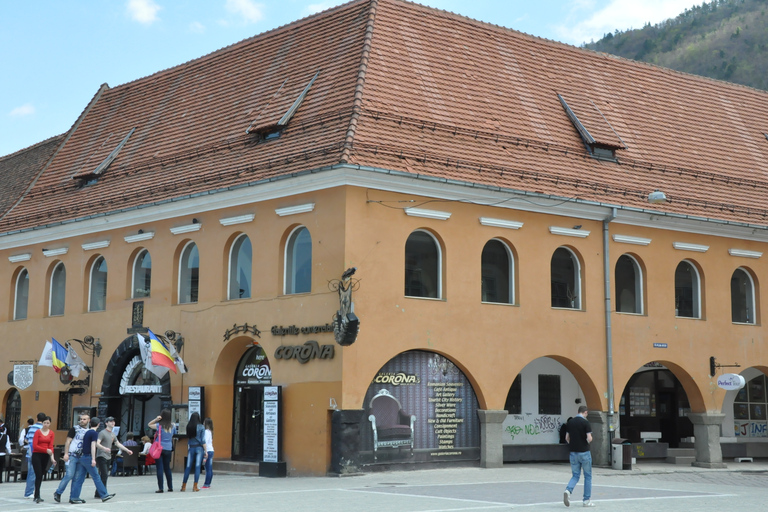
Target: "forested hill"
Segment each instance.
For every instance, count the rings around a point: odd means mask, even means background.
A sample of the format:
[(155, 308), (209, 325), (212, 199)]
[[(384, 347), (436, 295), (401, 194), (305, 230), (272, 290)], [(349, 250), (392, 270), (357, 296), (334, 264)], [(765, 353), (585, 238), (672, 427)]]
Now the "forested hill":
[(714, 0), (686, 11), (676, 17), (654, 25), (649, 24), (642, 28), (609, 34), (599, 41), (585, 44), (585, 48), (646, 62), (673, 69), (768, 90), (768, 0)]

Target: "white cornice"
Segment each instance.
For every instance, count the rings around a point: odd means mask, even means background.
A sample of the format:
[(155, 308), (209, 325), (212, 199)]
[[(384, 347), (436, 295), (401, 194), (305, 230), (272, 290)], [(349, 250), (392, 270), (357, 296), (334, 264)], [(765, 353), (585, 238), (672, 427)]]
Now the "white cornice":
[(82, 244), (81, 246), (84, 251), (94, 250), (108, 247), (110, 244), (110, 240), (104, 240), (100, 241), (91, 243)]
[(522, 228), (524, 224), (521, 222), (499, 219), (492, 218), (486, 217), (480, 217), (479, 220), (480, 224), (486, 226), (503, 228), (516, 230)]
[(275, 213), (279, 216), (287, 216), (314, 211), (315, 203), (308, 203), (306, 204), (298, 205), (294, 206), (275, 209)]
[(140, 233), (133, 235), (129, 235), (124, 237), (125, 243), (132, 243), (149, 240), (153, 238), (155, 234), (154, 230), (149, 232)]
[(174, 235), (182, 234), (186, 233), (195, 232), (200, 230), (203, 224), (197, 223), (196, 223), (175, 227), (170, 228), (170, 232)]
[(612, 236), (614, 242), (646, 246), (651, 243), (652, 239), (621, 235), (616, 234)]
[(563, 216), (581, 220), (603, 221), (616, 209), (617, 216), (609, 226), (625, 225), (757, 242), (768, 243), (768, 227), (715, 221), (683, 215), (666, 215), (653, 209), (624, 208), (608, 203), (565, 201), (562, 197), (481, 186), (457, 181), (426, 177), (374, 168), (345, 164), (331, 168), (309, 169), (305, 173), (285, 179), (272, 179), (219, 191), (170, 200), (137, 208), (131, 208), (104, 215), (93, 216), (40, 228), (8, 233), (0, 237), (0, 250), (4, 250), (66, 240), (73, 237), (88, 236), (119, 229), (135, 229), (143, 225), (273, 200), (339, 187), (350, 186), (377, 191), (397, 192), (408, 195), (496, 206), (500, 212), (519, 211)]
[(29, 261), (31, 258), (31, 253), (25, 253), (21, 254), (15, 255), (8, 257), (9, 262), (14, 263), (22, 262), (25, 261)]
[(67, 254), (68, 250), (68, 247), (64, 247), (62, 248), (47, 250), (43, 249), (43, 253), (45, 257), (52, 257)]
[(746, 250), (732, 248), (727, 251), (732, 256), (737, 257), (741, 257), (758, 259), (762, 257), (762, 252)]
[(673, 242), (673, 247), (678, 250), (690, 251), (695, 252), (699, 252), (703, 253), (708, 251), (709, 247), (705, 245), (695, 244), (680, 242)]
[(452, 214), (448, 212), (416, 208), (405, 208), (404, 211), (406, 215), (410, 216), (433, 219), (438, 220), (448, 220)]
[(550, 226), (549, 230), (551, 234), (558, 235), (568, 236), (580, 238), (584, 238), (589, 237), (590, 231), (579, 229), (566, 228), (562, 227)]
[(255, 217), (255, 214), (249, 214), (233, 217), (223, 218), (219, 220), (220, 224), (223, 226), (227, 226), (239, 224), (246, 223), (253, 221)]

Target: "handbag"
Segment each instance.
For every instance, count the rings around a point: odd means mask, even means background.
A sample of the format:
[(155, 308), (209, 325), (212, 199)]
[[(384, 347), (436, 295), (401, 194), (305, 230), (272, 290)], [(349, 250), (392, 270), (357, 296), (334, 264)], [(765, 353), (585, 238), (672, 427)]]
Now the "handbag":
[(158, 460), (161, 456), (163, 450), (160, 437), (160, 429), (163, 427), (159, 425), (156, 433), (155, 438), (149, 450), (149, 455), (153, 458)]

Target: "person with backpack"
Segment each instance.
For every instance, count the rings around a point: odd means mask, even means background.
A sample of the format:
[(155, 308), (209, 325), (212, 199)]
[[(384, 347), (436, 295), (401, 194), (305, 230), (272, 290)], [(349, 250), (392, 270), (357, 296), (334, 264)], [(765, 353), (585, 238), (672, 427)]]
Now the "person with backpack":
[(6, 454), (11, 453), (11, 446), (7, 428), (4, 422), (2, 415), (0, 415), (0, 483), (2, 483), (2, 475), (5, 469), (5, 460)]

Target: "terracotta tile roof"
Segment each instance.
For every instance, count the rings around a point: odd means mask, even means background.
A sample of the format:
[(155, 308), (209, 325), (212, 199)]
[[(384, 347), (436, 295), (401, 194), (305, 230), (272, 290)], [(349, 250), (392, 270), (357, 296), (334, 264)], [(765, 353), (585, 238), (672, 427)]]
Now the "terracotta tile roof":
[[(768, 226), (768, 93), (580, 49), (400, 0), (359, 0), (273, 30), (187, 63), (102, 92), (91, 105), (65, 145), (21, 203), (0, 221), (0, 232), (40, 226), (95, 213), (104, 213), (344, 162), (467, 182), (648, 209), (647, 193), (662, 189), (671, 201), (657, 210)], [(557, 96), (562, 95), (598, 143), (617, 149), (618, 164), (588, 157), (581, 138)], [(272, 129), (317, 73), (303, 103), (277, 139), (265, 140), (255, 132)], [(97, 182), (85, 186), (73, 176), (94, 171), (134, 127), (135, 131)]]
[(41, 172), (66, 137), (62, 134), (51, 138), (6, 156), (0, 158), (0, 175), (2, 182), (0, 189), (0, 217), (8, 211), (15, 203), (21, 199), (24, 193), (32, 184), (34, 180)]

